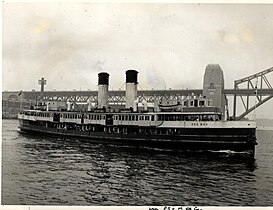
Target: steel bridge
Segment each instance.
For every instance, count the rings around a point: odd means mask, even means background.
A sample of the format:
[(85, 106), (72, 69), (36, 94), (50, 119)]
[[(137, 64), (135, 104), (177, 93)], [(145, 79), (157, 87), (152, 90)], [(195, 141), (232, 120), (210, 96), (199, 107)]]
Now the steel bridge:
[[(222, 94), (233, 97), (233, 118), (239, 120), (243, 118), (252, 111), (273, 97), (273, 91), (272, 86), (266, 76), (269, 73), (273, 72), (273, 67), (268, 69), (244, 78), (234, 81), (234, 89), (223, 89)], [(156, 100), (160, 101), (162, 99), (182, 99), (182, 97), (188, 96), (193, 94), (196, 95), (201, 95), (203, 90), (201, 89), (182, 89), (178, 90), (138, 90), (138, 97), (139, 101), (145, 100), (148, 102), (153, 102)], [(97, 103), (97, 91), (44, 91), (42, 98), (46, 100), (60, 100), (80, 103), (84, 103), (88, 101), (92, 103)], [(3, 91), (2, 96), (3, 100), (11, 99), (27, 101), (38, 101), (41, 97), (41, 91), (21, 91), (7, 92)], [(119, 90), (115, 91), (108, 91), (108, 102), (111, 103), (118, 104), (125, 103), (125, 91)], [(237, 110), (236, 108), (238, 99), (241, 99), (242, 104), (244, 108), (244, 112), (237, 116)], [(251, 97), (256, 99), (254, 104), (251, 104)], [(246, 87), (243, 88), (241, 87), (246, 84)]]
[[(261, 105), (273, 97), (273, 91), (272, 86), (266, 76), (268, 74), (272, 72), (273, 72), (273, 67), (268, 69), (252, 75), (241, 79), (237, 80), (234, 81), (234, 97), (233, 104), (234, 102), (233, 109), (233, 118), (239, 120), (241, 119)], [(237, 117), (236, 112), (237, 96), (239, 96), (245, 109), (244, 113), (243, 113)], [(244, 95), (243, 94), (239, 94), (242, 89), (239, 88), (243, 85), (247, 85), (246, 89), (248, 93)], [(250, 105), (250, 96), (254, 96), (256, 98), (255, 101), (254, 105)], [(244, 99), (243, 96), (247, 96)]]

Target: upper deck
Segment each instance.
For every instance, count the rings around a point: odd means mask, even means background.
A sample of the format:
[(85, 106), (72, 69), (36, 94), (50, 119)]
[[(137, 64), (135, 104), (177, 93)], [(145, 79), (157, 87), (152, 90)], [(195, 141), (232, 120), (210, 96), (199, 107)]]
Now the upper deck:
[(23, 120), (38, 121), (52, 122), (59, 123), (69, 123), (87, 125), (91, 124), (96, 125), (123, 126), (158, 127), (185, 128), (191, 127), (198, 128), (256, 128), (256, 122), (250, 121), (226, 121), (221, 118), (222, 116), (220, 112), (150, 112), (128, 112), (124, 113), (120, 112), (105, 112), (101, 113), (91, 112), (66, 112), (52, 111), (30, 110), (24, 110), (23, 112), (19, 113), (18, 118)]

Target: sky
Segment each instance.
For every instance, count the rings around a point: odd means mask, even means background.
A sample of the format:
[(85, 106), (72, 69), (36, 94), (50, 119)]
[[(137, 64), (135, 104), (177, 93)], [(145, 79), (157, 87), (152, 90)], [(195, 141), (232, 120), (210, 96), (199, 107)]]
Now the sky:
[[(39, 90), (38, 79), (43, 77), (48, 81), (44, 90), (97, 90), (98, 73), (104, 71), (110, 73), (110, 89), (116, 90), (120, 88), (124, 89), (125, 77), (125, 71), (129, 69), (136, 69), (139, 73), (139, 90), (153, 89), (201, 89), (206, 65), (212, 63), (220, 65), (224, 72), (225, 88), (233, 88), (234, 81), (269, 68), (273, 67), (273, 4), (146, 4), (142, 4), (56, 3), (3, 3), (3, 19), (2, 90)], [(260, 108), (260, 116), (273, 118), (272, 108), (273, 104), (272, 99)], [(272, 73), (267, 76), (273, 86), (273, 77)]]

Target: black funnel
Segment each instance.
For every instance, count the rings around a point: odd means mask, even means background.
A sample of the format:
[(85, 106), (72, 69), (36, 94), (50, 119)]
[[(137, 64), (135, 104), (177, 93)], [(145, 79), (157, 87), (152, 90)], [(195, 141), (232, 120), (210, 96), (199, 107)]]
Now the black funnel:
[(137, 80), (137, 76), (138, 72), (135, 70), (127, 70), (126, 73), (126, 83), (133, 83), (138, 84)]
[(109, 85), (109, 74), (105, 72), (102, 72), (98, 74), (98, 85)]

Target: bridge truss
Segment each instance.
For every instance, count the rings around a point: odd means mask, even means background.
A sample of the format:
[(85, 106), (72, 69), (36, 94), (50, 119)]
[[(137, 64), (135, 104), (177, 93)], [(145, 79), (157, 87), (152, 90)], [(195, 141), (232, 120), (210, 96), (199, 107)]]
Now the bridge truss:
[[(244, 78), (237, 80), (234, 81), (234, 87), (235, 93), (234, 91), (233, 110), (233, 119), (239, 120), (243, 118), (248, 114), (267, 101), (273, 97), (273, 91), (272, 86), (266, 76), (268, 74), (272, 72), (273, 72), (273, 67), (263, 71)], [(245, 110), (244, 113), (243, 113), (238, 116), (236, 116), (237, 98), (237, 96), (240, 97), (242, 103)], [(254, 96), (255, 98), (255, 103), (254, 105), (250, 105), (250, 96)], [(246, 88), (242, 91), (240, 90), (243, 90), (239, 88), (243, 85), (246, 85)], [(241, 92), (245, 92), (245, 94), (241, 94)]]
[[(97, 91), (45, 91), (44, 94), (43, 99), (48, 100), (60, 100), (73, 102), (84, 103), (88, 101), (93, 103), (97, 102), (97, 98), (98, 94)], [(138, 101), (146, 100), (148, 102), (153, 102), (156, 100), (160, 100), (164, 98), (167, 99), (171, 98), (174, 99), (180, 99), (184, 96), (193, 95), (191, 94), (198, 95), (202, 94), (202, 89), (194, 89), (190, 90), (144, 90), (138, 91)], [(125, 91), (120, 90), (118, 91), (108, 91), (108, 102), (111, 103), (117, 104), (121, 103), (125, 103)], [(35, 101), (39, 98), (40, 92), (24, 92), (24, 98)]]

